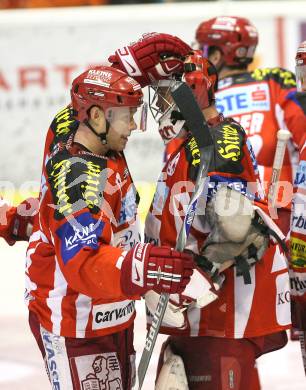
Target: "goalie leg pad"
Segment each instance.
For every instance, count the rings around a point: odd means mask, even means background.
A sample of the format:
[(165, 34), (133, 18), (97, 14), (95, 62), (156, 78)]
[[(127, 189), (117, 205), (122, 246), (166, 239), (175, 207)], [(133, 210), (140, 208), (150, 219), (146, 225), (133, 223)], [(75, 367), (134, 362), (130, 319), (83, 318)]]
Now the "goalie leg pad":
[[(230, 339), (215, 337), (200, 337), (170, 336), (166, 343), (170, 344), (172, 351), (183, 359), (189, 390), (214, 390), (218, 389), (227, 390), (244, 390), (249, 389), (250, 379), (253, 375), (256, 356), (260, 354), (258, 345), (250, 339)], [(164, 359), (164, 353), (160, 358)], [(256, 341), (261, 338), (257, 336)]]
[(155, 386), (155, 390), (188, 390), (188, 384), (184, 364), (182, 358), (178, 355), (174, 354), (169, 344), (168, 344), (163, 353), (163, 364), (159, 372), (156, 382)]

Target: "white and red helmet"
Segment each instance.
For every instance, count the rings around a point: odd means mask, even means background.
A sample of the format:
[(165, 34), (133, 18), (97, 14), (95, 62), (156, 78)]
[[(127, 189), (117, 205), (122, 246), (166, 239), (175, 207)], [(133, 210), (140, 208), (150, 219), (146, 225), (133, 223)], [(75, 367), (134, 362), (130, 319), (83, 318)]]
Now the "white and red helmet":
[(296, 72), (297, 90), (300, 92), (306, 92), (306, 41), (303, 41), (298, 47), (295, 59), (296, 65)]
[(72, 106), (75, 111), (75, 117), (80, 121), (88, 120), (88, 115), (89, 109), (93, 106), (97, 106), (101, 108), (105, 111), (113, 107), (140, 107), (143, 102), (143, 94), (139, 83), (122, 71), (108, 66), (96, 66), (98, 67), (93, 67), (84, 72), (75, 79), (72, 84), (71, 93)]
[(246, 65), (252, 62), (257, 44), (258, 44), (258, 32), (254, 25), (246, 18), (231, 16), (220, 16), (203, 22), (199, 25), (196, 31), (196, 40), (199, 45), (199, 47), (203, 52), (203, 56), (207, 58), (209, 47), (215, 47), (220, 49), (224, 56), (224, 60), (225, 64), (230, 66), (241, 65)]

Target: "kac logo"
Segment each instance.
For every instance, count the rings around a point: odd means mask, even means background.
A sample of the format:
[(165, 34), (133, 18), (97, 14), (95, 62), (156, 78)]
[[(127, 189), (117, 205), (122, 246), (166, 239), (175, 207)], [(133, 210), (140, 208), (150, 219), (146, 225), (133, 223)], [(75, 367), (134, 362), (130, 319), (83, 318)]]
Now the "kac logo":
[(81, 250), (85, 247), (89, 247), (93, 249), (98, 249), (98, 240), (101, 235), (104, 225), (103, 221), (94, 219), (88, 211), (82, 214), (67, 222), (59, 228), (56, 232), (57, 236), (61, 239), (61, 256), (65, 264), (72, 258)]

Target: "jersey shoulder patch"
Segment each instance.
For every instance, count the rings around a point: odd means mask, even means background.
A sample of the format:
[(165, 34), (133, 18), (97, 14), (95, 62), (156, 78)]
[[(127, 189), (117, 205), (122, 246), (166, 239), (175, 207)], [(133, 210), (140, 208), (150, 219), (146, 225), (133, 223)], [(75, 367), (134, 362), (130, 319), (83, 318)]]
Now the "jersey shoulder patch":
[(79, 126), (79, 122), (73, 117), (73, 109), (70, 107), (66, 107), (60, 111), (54, 118), (50, 126), (50, 128), (54, 135), (53, 141), (51, 145), (51, 151), (54, 145), (60, 142), (66, 142), (71, 134), (75, 132)]
[(241, 162), (243, 155), (243, 147), (245, 144), (246, 134), (242, 127), (236, 122), (231, 119), (225, 119), (224, 122), (213, 128), (212, 135), (214, 140), (215, 150), (214, 159), (210, 170), (218, 172), (238, 174), (242, 173), (243, 169)]
[(278, 67), (274, 67), (276, 68), (267, 68), (255, 69), (251, 74), (252, 78), (257, 81), (267, 81), (272, 80), (279, 84), (283, 89), (288, 89), (296, 87), (296, 81), (294, 73), (286, 69)]
[(92, 214), (97, 214), (101, 207), (103, 196), (103, 192), (107, 178), (107, 160), (90, 155), (71, 155), (67, 149), (57, 153), (49, 160), (46, 167), (48, 180), (53, 198), (54, 216), (56, 220), (60, 220), (74, 213), (83, 209), (89, 209)]

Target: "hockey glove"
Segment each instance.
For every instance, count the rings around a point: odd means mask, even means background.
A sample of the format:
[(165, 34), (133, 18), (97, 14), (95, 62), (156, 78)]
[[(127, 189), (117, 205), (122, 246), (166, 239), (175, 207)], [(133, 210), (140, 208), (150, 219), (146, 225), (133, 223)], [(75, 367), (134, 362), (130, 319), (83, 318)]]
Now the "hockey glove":
[(217, 72), (215, 68), (207, 59), (202, 57), (196, 50), (193, 54), (188, 56), (185, 61), (184, 68), (184, 74), (183, 79), (191, 88), (201, 109), (205, 109), (214, 103), (215, 99), (215, 93), (217, 86), (218, 79)]
[(38, 200), (33, 198), (29, 198), (24, 201), (17, 207), (11, 207), (3, 201), (0, 206), (1, 217), (0, 220), (0, 236), (4, 238), (9, 245), (14, 245), (16, 241), (27, 241), (32, 233), (34, 215), (37, 213), (38, 204)]
[(136, 42), (117, 50), (114, 54), (107, 59), (112, 63), (112, 66), (125, 72), (139, 82), (142, 88), (162, 79), (167, 79), (174, 73), (182, 73), (185, 56), (193, 50), (188, 45), (178, 37), (167, 34), (153, 32), (145, 34)]
[[(224, 280), (224, 275), (221, 276), (213, 282), (208, 274), (201, 270), (197, 266), (194, 270), (189, 283), (181, 294), (171, 294), (169, 302), (167, 306), (163, 321), (166, 325), (174, 327), (181, 328), (186, 324), (186, 314), (185, 312), (189, 305), (192, 305), (198, 308), (203, 308), (217, 299), (219, 294), (220, 289)], [(153, 314), (155, 313), (159, 299), (159, 295), (153, 291), (148, 291), (145, 295), (145, 300), (148, 310)]]
[(124, 294), (128, 296), (137, 295), (141, 295), (145, 293), (149, 290), (153, 290), (159, 293), (165, 292), (170, 294), (175, 293), (180, 294), (189, 282), (192, 271), (195, 265), (191, 256), (187, 254), (176, 251), (168, 247), (158, 247), (151, 244), (138, 244), (126, 254), (121, 267), (121, 287)]

